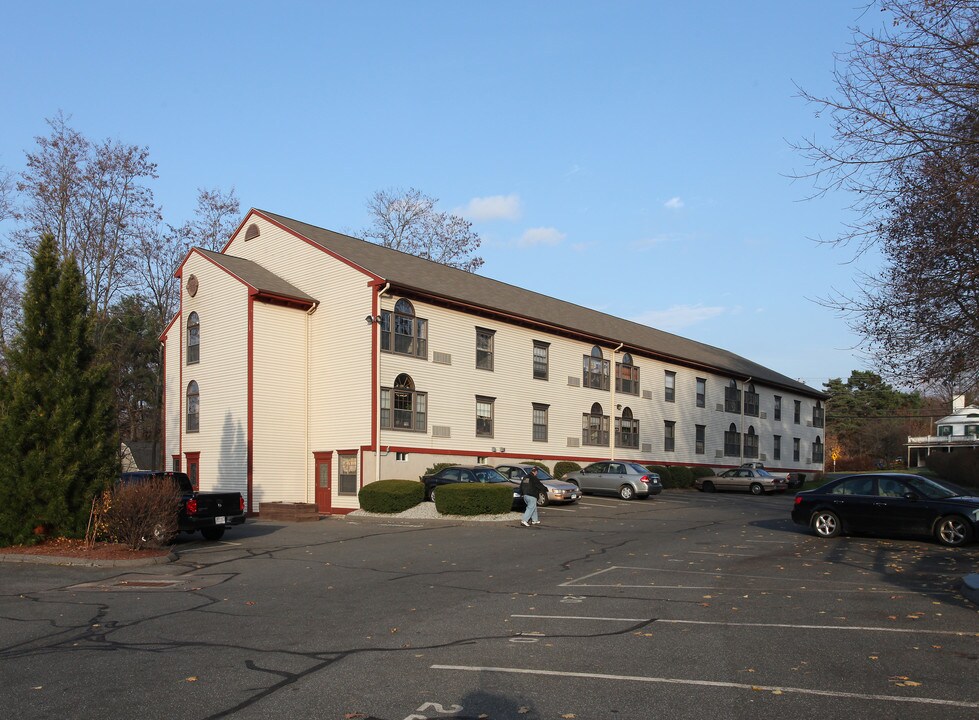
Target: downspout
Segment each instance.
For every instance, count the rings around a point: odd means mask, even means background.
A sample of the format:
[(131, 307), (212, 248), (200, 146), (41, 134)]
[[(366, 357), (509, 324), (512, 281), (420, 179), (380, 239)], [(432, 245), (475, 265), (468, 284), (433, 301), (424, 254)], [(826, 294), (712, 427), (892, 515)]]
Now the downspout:
[(615, 411), (616, 413), (615, 397), (616, 371), (615, 360), (617, 352), (623, 347), (624, 343), (620, 342), (618, 346), (612, 350), (610, 387), (611, 405), (610, 451), (610, 460), (615, 460)]
[[(305, 314), (305, 386), (304, 390), (305, 404), (304, 475), (306, 479), (305, 486), (305, 501), (308, 505), (310, 501), (309, 463), (310, 443), (309, 431), (310, 427), (310, 400), (309, 396), (310, 386), (310, 317), (318, 307), (318, 303), (314, 303)], [(316, 478), (312, 478), (315, 488)]]
[(741, 414), (740, 425), (740, 440), (739, 444), (740, 458), (740, 464), (744, 465), (744, 446), (745, 442), (744, 427), (744, 421), (745, 413), (744, 409), (746, 398), (746, 388), (753, 378), (749, 377), (743, 381), (741, 394), (742, 394), (740, 405)]
[(374, 472), (374, 481), (380, 480), (380, 443), (381, 425), (380, 412), (381, 372), (380, 322), (381, 314), (380, 300), (390, 287), (389, 281), (376, 295), (376, 300), (374, 330), (375, 378), (372, 394), (376, 393), (374, 404), (374, 437), (375, 441), (374, 454), (375, 465)]

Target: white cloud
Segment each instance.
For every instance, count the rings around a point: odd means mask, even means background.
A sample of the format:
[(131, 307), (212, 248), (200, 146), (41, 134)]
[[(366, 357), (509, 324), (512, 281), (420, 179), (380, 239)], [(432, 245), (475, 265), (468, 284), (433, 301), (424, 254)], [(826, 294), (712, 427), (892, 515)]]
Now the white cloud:
[(519, 196), (515, 194), (472, 198), (465, 207), (459, 209), (454, 213), (471, 220), (479, 221), (496, 220), (514, 220), (519, 218), (521, 214), (521, 202)]
[(530, 228), (525, 231), (518, 241), (518, 244), (522, 246), (541, 245), (557, 245), (565, 239), (566, 234), (561, 232), (554, 228), (550, 227), (539, 227), (537, 228)]
[(668, 332), (675, 332), (730, 312), (730, 309), (722, 306), (685, 305), (677, 305), (664, 310), (651, 310), (631, 319), (636, 322)]
[(671, 210), (678, 210), (684, 207), (684, 201), (678, 196), (674, 196), (664, 203), (664, 207)]

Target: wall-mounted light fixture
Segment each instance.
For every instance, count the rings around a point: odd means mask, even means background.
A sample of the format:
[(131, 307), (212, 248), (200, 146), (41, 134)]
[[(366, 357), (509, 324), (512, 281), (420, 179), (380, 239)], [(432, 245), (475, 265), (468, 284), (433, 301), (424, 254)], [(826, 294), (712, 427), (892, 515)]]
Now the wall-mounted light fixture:
[(380, 324), (383, 321), (380, 315), (376, 316), (368, 315), (365, 319), (366, 323), (370, 325), (376, 323)]

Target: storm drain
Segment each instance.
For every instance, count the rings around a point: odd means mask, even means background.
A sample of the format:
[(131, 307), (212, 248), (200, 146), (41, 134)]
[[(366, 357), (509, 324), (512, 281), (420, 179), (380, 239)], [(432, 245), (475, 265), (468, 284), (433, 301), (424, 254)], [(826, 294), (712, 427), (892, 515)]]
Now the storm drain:
[(182, 592), (200, 590), (218, 585), (233, 576), (229, 574), (171, 577), (130, 574), (98, 581), (76, 584), (67, 589), (75, 591), (98, 591), (102, 592), (119, 591), (173, 591)]

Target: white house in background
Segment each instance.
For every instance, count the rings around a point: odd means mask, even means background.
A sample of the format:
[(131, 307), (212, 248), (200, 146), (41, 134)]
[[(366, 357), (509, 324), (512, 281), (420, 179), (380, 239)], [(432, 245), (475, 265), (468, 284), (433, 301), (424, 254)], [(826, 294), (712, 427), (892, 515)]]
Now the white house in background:
[(358, 507), (357, 490), (378, 478), (416, 479), (435, 462), (572, 461), (582, 464), (603, 458), (632, 459), (648, 464), (724, 467), (756, 458), (775, 470), (822, 471), (825, 394), (733, 353), (556, 299), (253, 208), (220, 253), (191, 249), (179, 268), (180, 310), (163, 335), (165, 363), (165, 446), (173, 468), (186, 470), (203, 489), (241, 490), (252, 513), (265, 501), (315, 502), (321, 513), (346, 513)]
[(936, 421), (936, 434), (929, 436), (908, 437), (908, 468), (924, 467), (927, 456), (934, 452), (952, 452), (958, 449), (979, 449), (979, 407), (972, 405), (965, 406), (965, 395), (957, 395), (952, 402), (952, 413)]

